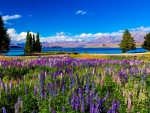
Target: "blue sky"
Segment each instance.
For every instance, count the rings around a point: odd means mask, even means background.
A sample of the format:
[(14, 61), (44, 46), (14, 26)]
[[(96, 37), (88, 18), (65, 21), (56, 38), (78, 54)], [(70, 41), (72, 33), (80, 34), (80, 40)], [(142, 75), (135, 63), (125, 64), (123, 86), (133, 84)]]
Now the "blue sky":
[(102, 34), (108, 34), (121, 32), (121, 30), (125, 30), (126, 28), (131, 29), (148, 29), (149, 32), (150, 20), (150, 12), (149, 8), (150, 0), (0, 0), (0, 14), (2, 15), (5, 25), (13, 35), (14, 41), (16, 36), (20, 35), (20, 39), (22, 38), (21, 36), (25, 34), (25, 32), (29, 30), (35, 34), (39, 30), (41, 37), (46, 38), (54, 38), (52, 39), (59, 38), (57, 39), (64, 38), (79, 38), (77, 39), (89, 37), (94, 38), (94, 36)]

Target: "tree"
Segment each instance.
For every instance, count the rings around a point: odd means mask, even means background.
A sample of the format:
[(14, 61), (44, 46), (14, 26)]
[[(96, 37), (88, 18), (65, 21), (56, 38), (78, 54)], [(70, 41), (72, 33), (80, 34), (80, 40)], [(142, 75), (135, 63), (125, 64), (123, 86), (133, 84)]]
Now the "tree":
[(131, 35), (127, 29), (126, 29), (123, 35), (123, 37), (120, 44), (120, 48), (124, 54), (125, 53), (127, 52), (125, 51), (134, 50), (136, 49), (136, 43), (134, 39)]
[(39, 37), (39, 31), (36, 36), (36, 43), (35, 41), (36, 48), (36, 52), (41, 52), (42, 45), (41, 45)]
[(29, 53), (31, 54), (33, 52), (32, 39), (32, 34), (30, 32), (29, 37)]
[(9, 46), (11, 41), (9, 34), (7, 32), (7, 28), (4, 27), (4, 23), (0, 14), (0, 54), (2, 54), (2, 52), (6, 52), (6, 54), (9, 50)]
[(37, 51), (36, 50), (35, 39), (35, 35), (33, 33), (32, 44), (33, 52)]
[(26, 37), (26, 41), (24, 51), (25, 54), (29, 54), (29, 42), (30, 36), (30, 32), (28, 30)]
[(145, 37), (144, 35), (144, 39), (145, 39), (142, 45), (142, 48), (147, 49), (145, 50), (150, 51), (150, 33), (148, 33), (148, 35), (147, 33)]

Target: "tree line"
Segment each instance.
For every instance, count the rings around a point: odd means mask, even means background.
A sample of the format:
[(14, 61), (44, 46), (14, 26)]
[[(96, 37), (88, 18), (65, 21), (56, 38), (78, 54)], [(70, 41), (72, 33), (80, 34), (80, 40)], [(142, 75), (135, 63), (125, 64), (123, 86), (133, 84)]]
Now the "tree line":
[(41, 52), (42, 44), (41, 46), (39, 35), (39, 31), (36, 35), (36, 39), (34, 34), (32, 35), (28, 30), (26, 37), (26, 41), (24, 49), (24, 53), (27, 54), (31, 54), (35, 52)]

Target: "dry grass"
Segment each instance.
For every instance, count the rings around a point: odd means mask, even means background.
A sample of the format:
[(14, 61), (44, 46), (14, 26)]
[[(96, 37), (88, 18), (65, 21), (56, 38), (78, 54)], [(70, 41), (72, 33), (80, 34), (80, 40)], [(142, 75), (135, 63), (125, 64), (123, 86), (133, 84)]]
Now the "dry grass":
[[(70, 56), (72, 58), (81, 58), (96, 59), (100, 58), (105, 59), (109, 59), (111, 55), (112, 56), (127, 56), (134, 57), (135, 56), (139, 59), (148, 61), (150, 58), (150, 52), (146, 52), (148, 53), (145, 53), (141, 54), (143, 53), (137, 54), (76, 54), (78, 55), (74, 54), (70, 54), (67, 56)], [(34, 59), (38, 57), (39, 56), (19, 56), (15, 57), (9, 56), (0, 56), (0, 60), (10, 60), (16, 58), (17, 58), (21, 60), (22, 59)], [(61, 56), (59, 55), (40, 55), (45, 57), (56, 56)], [(62, 56), (64, 56), (63, 54)]]
[(97, 54), (77, 54), (79, 55), (70, 54), (69, 56), (72, 58), (87, 58), (91, 59), (98, 58), (102, 58), (107, 59), (109, 57), (107, 55)]

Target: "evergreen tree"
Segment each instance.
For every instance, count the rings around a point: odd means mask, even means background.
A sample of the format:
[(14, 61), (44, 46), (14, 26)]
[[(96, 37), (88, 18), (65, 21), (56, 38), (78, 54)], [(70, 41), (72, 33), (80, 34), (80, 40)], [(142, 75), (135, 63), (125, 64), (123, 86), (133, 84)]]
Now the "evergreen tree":
[(33, 33), (32, 44), (33, 52), (37, 51), (36, 50), (35, 39), (35, 35)]
[(120, 44), (120, 48), (124, 54), (125, 53), (127, 52), (125, 51), (134, 50), (136, 49), (136, 43), (134, 39), (131, 35), (127, 29), (126, 29), (123, 35), (123, 39), (122, 39)]
[(0, 53), (1, 55), (4, 50), (6, 53), (9, 51), (9, 45), (11, 41), (11, 40), (8, 33), (7, 32), (7, 28), (4, 27), (4, 23), (1, 16), (0, 14)]
[(30, 32), (29, 37), (29, 53), (31, 54), (33, 52), (32, 39), (32, 34)]
[(29, 45), (30, 33), (28, 30), (26, 37), (26, 41), (24, 51), (25, 54), (29, 54), (29, 48), (30, 50)]
[(150, 51), (150, 33), (148, 33), (148, 35), (147, 33), (145, 37), (144, 35), (144, 39), (145, 39), (142, 45), (142, 48), (147, 49), (145, 50)]
[(36, 52), (41, 52), (42, 45), (41, 45), (39, 37), (39, 31), (36, 36), (36, 43), (35, 41), (36, 47)]

